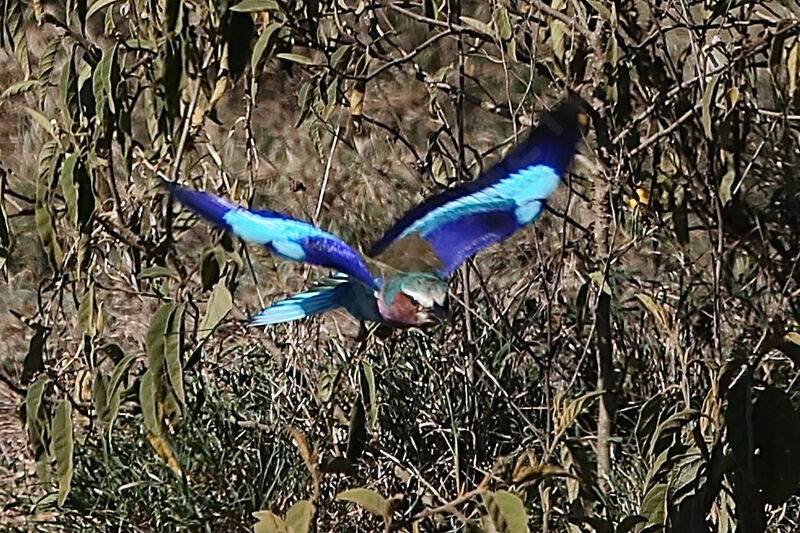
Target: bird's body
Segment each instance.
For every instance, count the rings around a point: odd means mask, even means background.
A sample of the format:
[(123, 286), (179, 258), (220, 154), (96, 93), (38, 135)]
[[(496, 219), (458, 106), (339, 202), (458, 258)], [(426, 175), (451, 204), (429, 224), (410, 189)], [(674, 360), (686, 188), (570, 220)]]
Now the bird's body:
[(467, 259), (482, 249), (504, 239), (532, 222), (543, 212), (547, 198), (556, 190), (573, 157), (580, 135), (579, 106), (570, 100), (545, 117), (528, 138), (496, 165), (477, 179), (434, 196), (407, 213), (373, 246), (368, 255), (371, 266), (361, 254), (335, 236), (308, 223), (271, 211), (248, 210), (211, 194), (168, 184), (171, 194), (183, 204), (211, 222), (232, 232), (246, 241), (264, 245), (281, 257), (336, 269), (338, 273), (306, 291), (276, 303), (254, 316), (250, 325), (263, 325), (291, 321), (342, 307), (359, 320), (379, 322), (395, 327), (422, 327), (438, 323), (445, 318), (448, 277)]

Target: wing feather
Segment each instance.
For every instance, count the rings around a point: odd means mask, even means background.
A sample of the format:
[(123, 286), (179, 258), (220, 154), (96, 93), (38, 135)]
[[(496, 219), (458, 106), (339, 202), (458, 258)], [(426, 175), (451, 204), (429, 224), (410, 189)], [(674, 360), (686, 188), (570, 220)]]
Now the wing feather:
[(560, 105), (553, 113), (545, 115), (526, 141), (514, 149), (501, 161), (477, 179), (444, 192), (430, 198), (403, 216), (370, 250), (370, 256), (379, 255), (391, 245), (413, 235), (418, 235), (430, 243), (444, 265), (441, 275), (449, 275), (465, 260), (484, 248), (502, 240), (534, 221), (542, 212), (547, 199), (557, 188), (572, 159), (581, 134), (579, 122), (580, 105), (575, 99), (569, 99)]
[(215, 195), (182, 187), (171, 183), (165, 183), (171, 194), (184, 205), (215, 225), (227, 229), (246, 241), (263, 245), (275, 253), (285, 258), (331, 268), (347, 274), (373, 288), (377, 288), (377, 283), (370, 272), (361, 254), (337, 237), (310, 224), (273, 211), (247, 209)]

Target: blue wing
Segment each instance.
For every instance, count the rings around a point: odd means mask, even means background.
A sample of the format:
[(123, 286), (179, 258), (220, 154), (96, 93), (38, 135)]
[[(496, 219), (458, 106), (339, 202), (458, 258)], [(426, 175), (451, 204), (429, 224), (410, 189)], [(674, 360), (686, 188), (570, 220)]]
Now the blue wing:
[(269, 210), (248, 210), (223, 198), (204, 192), (189, 189), (170, 183), (165, 183), (171, 193), (178, 201), (215, 225), (230, 231), (246, 241), (264, 245), (279, 256), (289, 259), (336, 269), (357, 279), (374, 289), (379, 287), (371, 274), (362, 256), (339, 238), (308, 223)]
[(464, 261), (482, 249), (500, 241), (534, 221), (544, 209), (548, 197), (556, 190), (574, 155), (581, 133), (579, 118), (581, 107), (577, 100), (570, 99), (563, 103), (552, 113), (545, 115), (526, 141), (521, 144), (496, 165), (477, 179), (432, 197), (407, 213), (372, 247), (369, 256), (379, 255), (393, 243), (415, 234), (429, 242), (444, 265), (441, 275), (450, 275)]

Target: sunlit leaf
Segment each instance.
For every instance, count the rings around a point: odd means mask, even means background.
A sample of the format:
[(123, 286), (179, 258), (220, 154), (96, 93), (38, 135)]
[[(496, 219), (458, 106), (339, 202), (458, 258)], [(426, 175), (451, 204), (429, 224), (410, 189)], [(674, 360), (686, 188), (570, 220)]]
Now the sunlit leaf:
[(162, 266), (158, 265), (154, 265), (143, 270), (140, 273), (137, 277), (139, 279), (146, 279), (166, 277), (177, 278), (178, 276), (173, 270), (167, 267)]
[(165, 434), (161, 433), (156, 434), (152, 433), (148, 433), (147, 438), (153, 448), (159, 456), (175, 475), (182, 478), (183, 471), (172, 446), (168, 438)]
[(253, 513), (253, 515), (258, 521), (253, 527), (254, 533), (291, 533), (283, 519), (276, 515), (270, 511), (258, 511)]
[(379, 516), (383, 516), (385, 501), (384, 497), (374, 490), (363, 488), (356, 488), (341, 492), (336, 496), (336, 500), (345, 501), (349, 501), (357, 504), (369, 512)]
[(279, 23), (272, 23), (264, 29), (253, 47), (250, 63), (251, 67), (255, 71), (258, 67), (263, 58), (268, 58), (274, 47), (276, 33), (283, 25)]
[(349, 57), (351, 52), (351, 45), (343, 45), (338, 48), (330, 57), (330, 63), (332, 67), (336, 69), (340, 69), (344, 67), (346, 61)]
[(165, 335), (164, 355), (166, 364), (169, 381), (178, 400), (182, 405), (186, 403), (183, 381), (183, 373), (180, 348), (182, 321), (183, 321), (184, 305), (177, 305), (171, 315)]
[(490, 26), (486, 23), (482, 21), (471, 17), (465, 16), (461, 16), (461, 20), (466, 26), (471, 28), (475, 30), (480, 33), (491, 36), (495, 33)]
[(315, 511), (314, 505), (309, 500), (299, 500), (286, 512), (285, 521), (286, 525), (291, 533), (308, 533), (311, 527), (311, 520)]
[(638, 513), (647, 518), (649, 523), (663, 524), (667, 516), (667, 501), (668, 487), (666, 483), (660, 483), (653, 486), (645, 495), (643, 499)]
[(224, 280), (220, 280), (215, 286), (211, 294), (198, 330), (198, 343), (202, 343), (206, 338), (210, 336), (214, 329), (225, 317), (230, 311), (232, 307), (232, 298), (230, 292), (224, 284)]
[(103, 424), (107, 424), (109, 420), (109, 376), (99, 371), (92, 382), (92, 398), (98, 421)]
[(721, 74), (715, 74), (708, 82), (702, 100), (702, 114), (701, 116), (703, 127), (708, 138), (712, 138), (713, 132), (712, 128), (713, 112), (713, 106), (715, 102), (716, 90)]
[(64, 117), (66, 123), (69, 127), (75, 122), (78, 109), (79, 91), (77, 83), (77, 76), (74, 63), (74, 56), (70, 56), (62, 68), (62, 72), (59, 84), (59, 88), (61, 101), (61, 111)]
[(528, 517), (523, 502), (519, 497), (512, 493), (504, 490), (501, 490), (493, 493), (486, 491), (481, 493), (482, 498), (492, 523), (498, 532), (507, 533), (524, 533), (528, 531)]
[(101, 9), (118, 2), (122, 0), (95, 0), (88, 9), (86, 16), (87, 19), (91, 17), (93, 14), (98, 13)]
[(55, 410), (52, 426), (53, 449), (56, 460), (58, 482), (59, 486), (58, 505), (63, 506), (70, 491), (73, 472), (73, 450), (74, 446), (73, 435), (72, 410), (71, 405), (68, 400), (62, 400)]
[(37, 88), (42, 84), (37, 80), (21, 80), (23, 81), (16, 82), (8, 86), (0, 95), (0, 101), (25, 93), (35, 88)]
[(279, 9), (278, 3), (274, 0), (244, 0), (229, 8), (231, 11), (243, 13), (265, 11), (274, 11)]
[(142, 412), (144, 426), (149, 433), (154, 434), (161, 434), (161, 422), (158, 415), (157, 402), (158, 385), (155, 380), (157, 379), (150, 367), (141, 377), (139, 387), (139, 401)]
[(97, 333), (96, 322), (97, 308), (97, 304), (95, 296), (94, 285), (90, 284), (81, 299), (78, 311), (78, 324), (83, 334), (93, 338)]
[(378, 412), (377, 395), (375, 380), (372, 364), (366, 361), (362, 362), (361, 387), (361, 396), (365, 406), (367, 406), (369, 414), (368, 427), (373, 429), (377, 421)]
[(279, 53), (275, 55), (277, 58), (296, 63), (303, 65), (310, 65), (314, 64), (314, 60), (311, 58), (300, 54), (292, 53)]
[(49, 429), (47, 426), (47, 420), (44, 414), (44, 396), (47, 386), (50, 382), (49, 377), (44, 374), (40, 374), (27, 390), (25, 401), (26, 424), (28, 429), (29, 438), (37, 459), (40, 453), (46, 453), (47, 444), (47, 433)]
[(149, 359), (149, 367), (157, 376), (161, 375), (163, 368), (166, 334), (168, 330), (170, 318), (175, 308), (175, 303), (164, 303), (152, 316), (145, 340), (146, 351)]
[(93, 73), (93, 88), (96, 105), (96, 113), (101, 122), (106, 105), (113, 114), (115, 110), (114, 94), (112, 88), (112, 69), (116, 60), (117, 46), (116, 45), (104, 51), (102, 58)]

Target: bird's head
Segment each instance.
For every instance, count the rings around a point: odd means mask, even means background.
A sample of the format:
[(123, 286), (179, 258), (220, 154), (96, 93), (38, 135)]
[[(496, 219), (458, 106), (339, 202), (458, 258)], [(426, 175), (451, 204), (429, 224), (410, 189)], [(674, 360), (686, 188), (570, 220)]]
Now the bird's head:
[(447, 313), (447, 282), (432, 273), (416, 272), (411, 273), (398, 273), (385, 280), (383, 285), (377, 296), (378, 308), (383, 318), (390, 322), (402, 325), (422, 327), (435, 325), (444, 321)]

